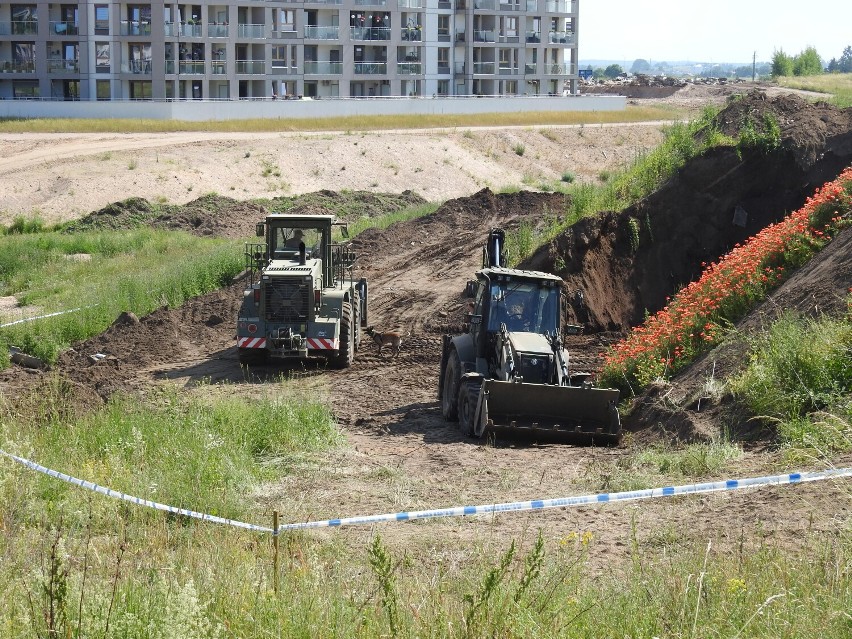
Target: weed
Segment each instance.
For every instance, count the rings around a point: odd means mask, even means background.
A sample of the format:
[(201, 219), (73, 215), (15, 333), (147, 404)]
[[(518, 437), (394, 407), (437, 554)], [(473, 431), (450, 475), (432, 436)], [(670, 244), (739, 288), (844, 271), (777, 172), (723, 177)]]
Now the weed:
[(514, 153), (519, 156), (523, 156), (525, 152), (525, 147), (523, 144), (517, 143), (513, 148)]
[(561, 181), (567, 184), (570, 184), (574, 182), (576, 178), (575, 174), (569, 171), (562, 172)]
[(128, 170), (135, 170), (138, 166), (138, 161), (134, 158), (128, 162)]
[(634, 218), (632, 217), (628, 219), (628, 233), (631, 250), (634, 253), (638, 252), (640, 240), (640, 223)]
[(378, 580), (381, 593), (381, 603), (387, 617), (391, 636), (397, 637), (399, 628), (399, 607), (394, 574), (394, 567), (392, 559), (386, 548), (382, 544), (380, 535), (376, 534), (369, 548), (369, 561), (371, 569)]

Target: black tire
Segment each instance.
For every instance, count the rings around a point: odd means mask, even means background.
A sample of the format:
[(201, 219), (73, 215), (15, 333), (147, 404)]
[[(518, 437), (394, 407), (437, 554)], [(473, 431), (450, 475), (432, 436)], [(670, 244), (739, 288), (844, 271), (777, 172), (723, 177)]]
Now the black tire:
[(350, 302), (343, 302), (341, 314), (341, 319), (339, 339), (340, 347), (337, 355), (329, 359), (334, 368), (343, 369), (351, 366), (354, 358), (354, 337), (352, 323), (352, 308)]
[(238, 348), (238, 357), (239, 363), (243, 366), (265, 366), (269, 360), (269, 353), (267, 349)]
[(354, 342), (354, 350), (356, 353), (360, 351), (362, 335), (362, 328), (360, 324), (361, 309), (360, 306), (360, 297), (356, 294), (353, 299), (353, 323), (355, 339)]
[(443, 417), (448, 421), (454, 422), (458, 420), (458, 396), (461, 373), (461, 366), (460, 359), (456, 350), (452, 350), (448, 359), (442, 383), (442, 400), (441, 407)]
[(475, 436), (475, 425), (474, 420), (481, 384), (477, 382), (468, 382), (460, 383), (457, 406), (459, 425), (459, 429), (463, 435), (471, 437)]

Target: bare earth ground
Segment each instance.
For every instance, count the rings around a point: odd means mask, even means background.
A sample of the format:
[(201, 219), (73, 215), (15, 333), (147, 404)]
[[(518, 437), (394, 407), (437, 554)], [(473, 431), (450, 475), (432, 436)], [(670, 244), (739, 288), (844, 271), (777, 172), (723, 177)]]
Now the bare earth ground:
[[(277, 163), (291, 193), (326, 189), (414, 190), (430, 200), (462, 195), (425, 218), (357, 237), (358, 272), (369, 279), (371, 324), (410, 332), (399, 358), (380, 358), (364, 339), (352, 369), (328, 372), (320, 365), (294, 369), (270, 367), (247, 374), (238, 365), (232, 335), (241, 283), (175, 309), (162, 309), (136, 323), (121, 323), (65, 355), (57, 368), (72, 381), (78, 401), (94, 405), (115, 390), (146, 390), (153, 384), (173, 384), (194, 395), (237, 394), (249, 396), (328, 392), (350, 446), (305, 463), (298, 474), (259, 489), (257, 499), (292, 521), (575, 495), (611, 489), (610, 477), (630, 477), (630, 469), (620, 469), (634, 446), (658, 445), (671, 435), (667, 419), (689, 440), (719, 437), (723, 423), (682, 411), (656, 412), (644, 423), (631, 425), (625, 443), (613, 449), (505, 442), (485, 443), (465, 438), (441, 418), (436, 398), (441, 334), (458, 330), (462, 320), (464, 283), (479, 265), (480, 245), (490, 226), (514, 227), (524, 217), (534, 222), (565, 205), (562, 196), (527, 192), (497, 195), (481, 186), (515, 184), (536, 171), (551, 181), (567, 169), (590, 181), (660, 141), (659, 126), (394, 133), (213, 139), (149, 146), (146, 136), (105, 136), (111, 157), (101, 160), (106, 148), (69, 136), (56, 148), (63, 160), (38, 159), (39, 146), (8, 147), (0, 164), (2, 187), (13, 182), (10, 157), (20, 155), (25, 166), (18, 175), (41, 174), (50, 188), (39, 208), (61, 220), (75, 215), (48, 205), (72, 199), (84, 212), (132, 195), (162, 194), (178, 203), (191, 182), (194, 197), (209, 189), (223, 193), (237, 166), (252, 168), (239, 177), (233, 196), (271, 195), (258, 157)], [(540, 528), (552, 544), (574, 532), (593, 532), (597, 562), (628, 555), (633, 530), (644, 548), (691, 543), (733, 545), (741, 536), (797, 548), (807, 530), (834, 534), (851, 520), (852, 494), (847, 481), (623, 504), (381, 526), (383, 536), (396, 546), (464, 552), (471, 542), (505, 548), (510, 538), (531, 539)], [(832, 147), (827, 159), (815, 159), (797, 170), (795, 160), (764, 164), (723, 157), (684, 176), (654, 208), (653, 229), (670, 261), (688, 271), (708, 256), (673, 252), (682, 239), (673, 211), (680, 213), (685, 228), (708, 214), (689, 207), (697, 189), (703, 202), (722, 201), (720, 217), (730, 221), (727, 199), (751, 198), (748, 210), (759, 211), (760, 193), (748, 192), (751, 177), (763, 171), (778, 181), (797, 175), (796, 192), (763, 192), (781, 212), (838, 164), (849, 161), (849, 152)], [(660, 255), (628, 256), (618, 239), (623, 217), (613, 215), (598, 230), (602, 251), (580, 251), (575, 237), (562, 238), (554, 246), (575, 252), (562, 275), (572, 284), (583, 285), (584, 272), (605, 273), (603, 263), (626, 269), (626, 260), (648, 259), (631, 267), (639, 275), (661, 260)], [(614, 285), (588, 301), (586, 324), (597, 331), (570, 346), (575, 357), (593, 366), (612, 336), (605, 308), (616, 307), (627, 317), (636, 309), (618, 304), (624, 292)], [(790, 472), (780, 452), (760, 440), (726, 470), (726, 477)], [(0, 374), (0, 390), (11, 395), (25, 395), (44, 375), (12, 370)], [(361, 547), (373, 529), (353, 528), (311, 533)], [(826, 296), (848, 290), (851, 267), (845, 261), (833, 268)], [(641, 281), (628, 293), (640, 304), (661, 294)], [(830, 114), (836, 129), (824, 137), (849, 138), (845, 116)], [(826, 115), (783, 101), (776, 107), (800, 109), (809, 126)], [(714, 231), (716, 257), (734, 240), (725, 229)], [(86, 356), (99, 351), (111, 357), (91, 366)], [(24, 202), (42, 192), (29, 188), (17, 192)], [(547, 250), (533, 258), (542, 265), (554, 264)], [(49, 177), (67, 170), (74, 175), (68, 183)], [(792, 115), (787, 136), (793, 140), (799, 130)], [(692, 197), (679, 192), (694, 180)], [(669, 224), (675, 241), (663, 245)], [(522, 157), (512, 150), (518, 142), (526, 147)], [(128, 169), (129, 158), (139, 158), (137, 167)], [(850, 454), (835, 464), (852, 465)], [(173, 159), (161, 173), (155, 167)]]

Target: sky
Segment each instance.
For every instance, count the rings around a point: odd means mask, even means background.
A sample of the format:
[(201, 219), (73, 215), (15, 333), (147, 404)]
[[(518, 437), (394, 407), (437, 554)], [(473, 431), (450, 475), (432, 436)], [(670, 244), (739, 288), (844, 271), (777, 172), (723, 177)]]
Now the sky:
[(796, 2), (792, 0), (606, 0), (579, 0), (579, 60), (617, 60), (632, 61), (638, 58), (649, 60), (652, 64), (659, 61), (732, 62), (750, 63), (755, 52), (758, 62), (771, 60), (774, 51), (779, 49), (790, 55), (795, 55), (812, 45), (825, 61), (840, 57), (845, 47), (852, 45), (852, 0), (813, 0)]

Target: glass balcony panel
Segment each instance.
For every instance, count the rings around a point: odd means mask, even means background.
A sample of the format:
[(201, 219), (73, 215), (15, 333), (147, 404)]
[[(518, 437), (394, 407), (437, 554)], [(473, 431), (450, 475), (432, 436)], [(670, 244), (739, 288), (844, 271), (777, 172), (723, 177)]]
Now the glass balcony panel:
[(391, 34), (391, 29), (386, 27), (350, 27), (350, 38), (353, 40), (390, 40)]
[(147, 36), (151, 36), (151, 26), (149, 22), (131, 21), (127, 21), (125, 20), (120, 23), (119, 35)]
[(2, 61), (0, 64), (0, 73), (35, 73), (35, 65), (33, 61)]
[(12, 35), (35, 35), (38, 31), (38, 20), (28, 20), (24, 21), (11, 21)]
[(486, 43), (491, 42), (495, 42), (495, 32), (492, 30), (474, 30), (474, 42), (482, 42)]
[(498, 75), (516, 75), (519, 73), (519, 69), (517, 67), (505, 66), (503, 66), (502, 62), (498, 69)]
[(534, 74), (537, 72), (536, 69), (537, 65), (535, 63), (529, 64), (531, 63), (526, 63), (524, 69), (525, 74)]
[(550, 44), (574, 44), (575, 38), (574, 33), (570, 32), (549, 32), (548, 38)]
[(401, 34), (400, 36), (403, 41), (416, 41), (418, 42), (422, 40), (422, 30), (418, 28), (410, 27), (406, 27), (401, 30)]
[(227, 38), (229, 34), (229, 29), (228, 25), (220, 24), (208, 24), (208, 36), (214, 38)]
[(263, 38), (265, 34), (265, 25), (261, 24), (238, 24), (238, 37), (243, 38)]
[(454, 69), (454, 73), (457, 74), (464, 74), (465, 72), (465, 63), (463, 62), (455, 62)]
[(48, 67), (48, 73), (79, 73), (79, 60), (52, 59), (47, 59)]
[(389, 0), (355, 0), (355, 5), (360, 6), (383, 6), (381, 7), (387, 6)]
[(474, 10), (488, 10), (495, 11), (498, 7), (498, 0), (474, 0)]
[(211, 60), (211, 73), (214, 75), (225, 75), (227, 70), (227, 62), (224, 60)]
[(539, 32), (533, 31), (526, 31), (525, 38), (526, 42), (531, 43), (539, 43), (541, 40), (541, 36)]
[(529, 13), (538, 13), (538, 0), (526, 0), (526, 11)]
[(205, 61), (180, 61), (178, 67), (179, 74), (184, 75), (203, 75), (205, 72)]
[(151, 60), (129, 60), (121, 65), (121, 73), (140, 74), (151, 74)]
[(305, 61), (304, 66), (304, 75), (342, 75), (342, 62), (336, 61)]
[(473, 62), (473, 73), (476, 75), (494, 75), (496, 68), (496, 62)]
[(182, 37), (201, 37), (202, 33), (202, 29), (200, 24), (191, 24), (185, 23), (179, 25), (179, 35)]
[(387, 72), (387, 63), (383, 62), (354, 62), (354, 73), (362, 75), (385, 75)]
[(397, 73), (401, 75), (421, 75), (423, 72), (422, 67), (422, 63), (416, 62), (397, 62)]
[(409, 9), (422, 8), (425, 6), (424, 0), (398, 0), (398, 7), (402, 9), (409, 8)]
[(304, 38), (308, 39), (329, 40), (339, 40), (339, 26), (317, 26), (309, 25), (304, 27)]
[(265, 73), (265, 61), (261, 60), (236, 60), (236, 74), (249, 74), (256, 75)]

